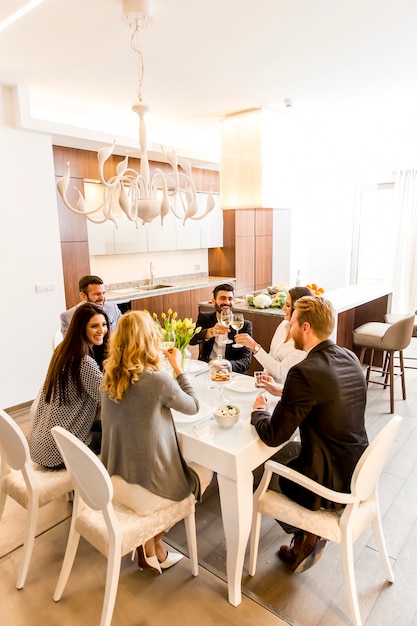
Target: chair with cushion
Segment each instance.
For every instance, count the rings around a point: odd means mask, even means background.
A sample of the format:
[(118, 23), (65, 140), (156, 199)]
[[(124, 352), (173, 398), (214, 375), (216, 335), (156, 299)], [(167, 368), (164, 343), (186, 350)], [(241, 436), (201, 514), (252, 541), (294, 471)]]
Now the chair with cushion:
[(66, 470), (50, 471), (45, 469), (31, 461), (28, 444), (22, 430), (16, 423), (5, 411), (0, 409), (0, 445), (1, 463), (0, 486), (0, 520), (3, 513), (7, 496), (9, 496), (27, 510), (27, 518), (25, 531), (23, 539), (23, 555), (16, 586), (20, 590), (24, 586), (33, 549), (39, 508), (72, 491), (72, 484), (70, 476)]
[[(392, 324), (401, 319), (403, 319), (408, 315), (404, 314), (396, 314), (390, 313), (385, 315), (385, 322), (391, 324)], [(415, 357), (404, 356), (404, 362), (405, 360), (404, 369), (417, 369), (417, 367), (406, 363), (412, 361), (417, 361), (417, 358)], [(415, 319), (413, 327), (412, 337), (417, 337), (417, 325)], [(417, 309), (414, 314), (417, 315)]]
[(59, 426), (51, 428), (54, 438), (73, 480), (74, 494), (73, 512), (67, 547), (61, 571), (54, 595), (54, 601), (60, 600), (71, 570), (81, 535), (108, 559), (104, 601), (101, 618), (100, 626), (109, 626), (112, 618), (117, 590), (122, 556), (135, 551), (137, 546), (143, 545), (146, 541), (184, 519), (192, 572), (195, 577), (198, 573), (197, 551), (195, 518), (195, 500), (192, 494), (183, 500), (164, 509), (146, 516), (140, 516), (132, 510), (116, 502), (112, 502), (113, 488), (110, 477), (105, 467), (92, 451), (73, 435)]
[[(337, 492), (323, 486), (287, 466), (271, 461), (266, 462), (264, 475), (254, 495), (254, 507), (251, 536), (249, 574), (254, 577), (256, 570), (261, 520), (261, 515), (266, 515), (300, 529), (312, 533), (329, 541), (339, 543), (345, 584), (352, 621), (355, 626), (361, 626), (361, 621), (354, 572), (353, 543), (371, 523), (380, 558), (389, 582), (394, 582), (394, 577), (386, 548), (380, 515), (378, 491), (379, 478), (402, 419), (395, 414), (372, 441), (359, 460), (352, 476), (350, 493)], [(273, 473), (292, 481), (332, 502), (346, 505), (341, 511), (321, 510), (312, 511), (303, 507), (283, 494), (267, 489)]]
[(52, 341), (52, 346), (53, 352), (57, 346), (63, 341), (63, 335), (61, 331), (61, 329), (57, 329), (57, 330), (54, 335)]
[[(403, 399), (406, 399), (406, 393), (404, 367), (403, 350), (408, 347), (411, 341), (415, 317), (414, 312), (398, 320), (391, 324), (382, 322), (370, 322), (360, 326), (353, 331), (353, 344), (357, 347), (361, 348), (360, 357), (360, 362), (363, 363), (366, 349), (370, 349), (371, 352), (370, 359), (366, 374), (366, 382), (369, 382), (382, 385), (390, 388), (390, 412), (394, 413), (394, 380), (396, 376), (400, 376), (402, 383), (402, 391)], [(384, 381), (378, 381), (370, 378), (371, 371), (376, 371), (372, 368), (375, 349), (386, 353), (387, 358), (384, 361), (384, 365), (382, 371), (378, 370), (384, 377)], [(400, 373), (394, 374), (394, 353), (398, 351)]]

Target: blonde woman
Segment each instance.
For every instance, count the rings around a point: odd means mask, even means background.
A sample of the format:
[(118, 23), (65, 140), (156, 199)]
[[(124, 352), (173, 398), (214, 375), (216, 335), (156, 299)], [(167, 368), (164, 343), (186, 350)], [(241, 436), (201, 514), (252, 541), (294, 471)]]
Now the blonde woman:
[[(179, 448), (171, 408), (192, 416), (198, 412), (199, 404), (191, 384), (179, 365), (178, 350), (174, 348), (163, 352), (174, 370), (175, 377), (162, 370), (162, 358), (159, 333), (152, 317), (146, 311), (129, 311), (120, 318), (110, 342), (109, 356), (105, 363), (105, 371), (102, 388), (102, 448), (101, 457), (112, 478), (115, 499), (143, 515), (165, 508), (185, 498), (192, 492), (198, 499), (213, 477), (211, 471), (193, 464), (187, 465)], [(183, 555), (167, 552), (160, 533), (138, 549), (138, 563), (141, 568), (150, 568), (159, 572), (170, 567), (179, 561)]]

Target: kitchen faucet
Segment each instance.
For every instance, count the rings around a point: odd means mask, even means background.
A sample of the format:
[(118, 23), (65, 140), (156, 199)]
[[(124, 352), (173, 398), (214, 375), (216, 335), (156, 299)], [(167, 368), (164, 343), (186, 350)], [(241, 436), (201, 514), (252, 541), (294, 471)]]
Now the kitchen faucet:
[(153, 285), (154, 283), (154, 264), (152, 261), (150, 264), (150, 285)]

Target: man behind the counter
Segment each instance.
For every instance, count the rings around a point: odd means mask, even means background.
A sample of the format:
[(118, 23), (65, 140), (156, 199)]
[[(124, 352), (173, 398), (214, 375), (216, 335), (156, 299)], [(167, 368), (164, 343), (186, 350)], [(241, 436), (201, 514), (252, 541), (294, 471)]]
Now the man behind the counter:
[(79, 283), (79, 288), (80, 302), (60, 315), (61, 327), (61, 332), (64, 337), (69, 325), (69, 324), (76, 309), (81, 305), (87, 302), (95, 304), (104, 310), (109, 318), (110, 328), (109, 330), (114, 331), (118, 320), (122, 313), (116, 303), (110, 301), (106, 301), (105, 294), (105, 289), (103, 281), (100, 277), (92, 275), (87, 275), (80, 278)]
[[(220, 323), (220, 314), (222, 310), (228, 310), (232, 311), (234, 302), (234, 293), (232, 285), (228, 284), (220, 284), (215, 287), (213, 291), (213, 302), (215, 309), (213, 312), (200, 312), (197, 321), (197, 326), (203, 329), (193, 337), (190, 343), (193, 345), (199, 345), (200, 352), (199, 359), (208, 363), (220, 355), (230, 361), (233, 371), (242, 374), (246, 374), (250, 366), (252, 357), (252, 351), (248, 348), (243, 346), (238, 348), (233, 347), (232, 343), (225, 345), (224, 340), (228, 337), (233, 340), (236, 333), (231, 327), (230, 329)], [(244, 325), (240, 332), (252, 334), (252, 323), (245, 319)]]

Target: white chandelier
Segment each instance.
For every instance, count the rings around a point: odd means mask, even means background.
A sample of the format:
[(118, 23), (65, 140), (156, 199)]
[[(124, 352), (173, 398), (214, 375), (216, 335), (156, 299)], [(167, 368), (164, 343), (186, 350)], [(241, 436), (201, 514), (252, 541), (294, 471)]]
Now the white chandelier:
[(196, 191), (190, 162), (177, 156), (173, 150), (169, 151), (162, 149), (171, 169), (167, 174), (158, 167), (150, 171), (147, 149), (147, 137), (145, 119), (148, 107), (142, 100), (141, 92), (144, 68), (142, 53), (139, 46), (139, 38), (140, 30), (152, 22), (151, 14), (152, 0), (123, 0), (123, 18), (132, 30), (131, 46), (138, 58), (138, 101), (131, 108), (139, 117), (140, 173), (128, 166), (128, 156), (116, 167), (116, 175), (105, 181), (104, 174), (104, 165), (113, 152), (115, 145), (101, 148), (98, 153), (98, 176), (104, 188), (103, 203), (99, 206), (92, 209), (88, 207), (84, 196), (77, 187), (78, 197), (75, 207), (70, 204), (66, 195), (70, 178), (70, 168), (67, 162), (67, 173), (57, 182), (57, 188), (66, 207), (75, 213), (82, 215), (94, 223), (102, 223), (110, 219), (117, 227), (116, 215), (122, 210), (129, 220), (135, 223), (137, 228), (142, 223), (150, 222), (159, 216), (161, 223), (170, 210), (176, 217), (184, 222), (188, 219), (198, 220), (203, 218), (215, 207), (215, 201), (210, 189), (205, 210), (199, 214)]

